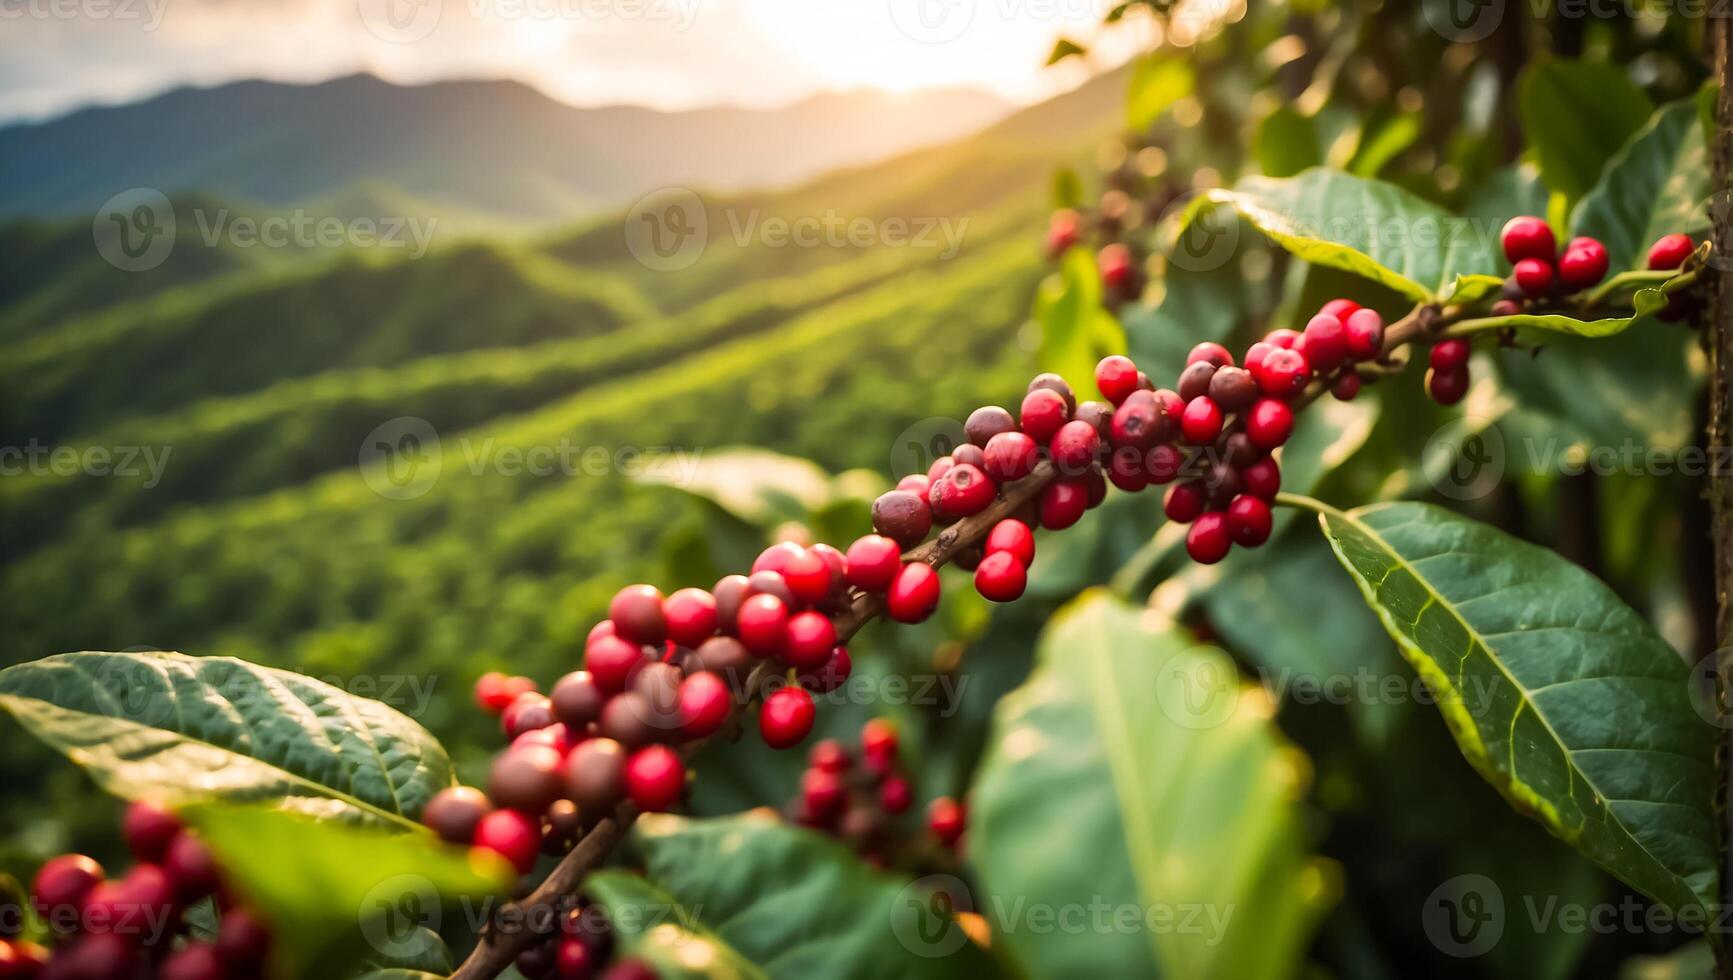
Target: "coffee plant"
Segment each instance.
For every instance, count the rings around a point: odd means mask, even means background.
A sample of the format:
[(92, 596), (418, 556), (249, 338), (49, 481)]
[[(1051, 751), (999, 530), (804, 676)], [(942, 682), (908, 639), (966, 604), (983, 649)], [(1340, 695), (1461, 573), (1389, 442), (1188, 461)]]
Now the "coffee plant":
[[(1658, 949), (1596, 939), (1607, 956), (1700, 950), (1733, 976), (1719, 913), (1728, 906), (1726, 711), (1718, 685), (1733, 649), (1733, 484), (1727, 481), (1727, 223), (1716, 205), (1733, 184), (1727, 22), (1645, 11), (1607, 19), (1513, 10), (1481, 34), (1425, 5), (1291, 7), (1254, 1), (1221, 18), (1166, 4), (1120, 3), (1099, 28), (1105, 38), (1140, 22), (1166, 39), (1128, 68), (1127, 127), (1087, 168), (1060, 173), (1043, 251), (1054, 268), (1034, 301), (1042, 369), (1025, 387), (911, 440), (919, 462), (882, 493), (807, 494), (790, 525), (780, 465), (749, 456), (698, 491), (764, 547), (749, 564), (703, 586), (625, 585), (556, 678), (487, 673), (473, 683), (474, 712), (498, 718), (499, 750), (463, 785), (445, 746), (405, 714), (317, 679), (234, 659), (159, 652), (59, 653), (0, 671), (0, 707), (127, 806), (128, 871), (64, 853), (8, 889), (0, 977), (198, 980), (260, 976), (612, 978), (666, 976), (1295, 976), (1311, 960), (1353, 977), (1389, 972), (1351, 953), (1366, 931), (1424, 931), (1439, 952), (1519, 976), (1591, 972), (1585, 938), (1546, 932), (1480, 948), (1414, 900), (1398, 925), (1332, 910), (1385, 883), (1338, 860), (1345, 835), (1399, 843), (1405, 821), (1474, 826), (1438, 867), (1497, 870), (1514, 853), (1505, 901), (1542, 893), (1592, 905), (1603, 873), (1681, 929)], [(1670, 505), (1651, 480), (1625, 480), (1605, 505), (1528, 522), (1581, 490), (1539, 467), (1475, 482), (1489, 442), (1563, 432), (1578, 450), (1660, 422), (1706, 380), (1706, 471), (1687, 488), (1708, 516), (1667, 524), (1686, 571), (1659, 583), (1602, 560), (1602, 537), (1638, 554)], [(825, 720), (857, 680), (887, 681), (901, 642), (943, 650), (946, 673), (1006, 671), (1035, 636), (1033, 662), (1001, 685), (960, 750), (918, 712)], [(1427, 714), (1367, 696), (1336, 726), (1250, 680), (1276, 662), (1417, 678)], [(1067, 910), (1120, 902), (1137, 922), (1044, 930), (1006, 906)], [(765, 789), (730, 809), (697, 799), (731, 765), (733, 782)], [(1479, 914), (1446, 874), (1440, 915)], [(1458, 755), (1506, 803), (1451, 777)], [(1441, 717), (1455, 756), (1414, 733)], [(1054, 60), (1086, 59), (1091, 42), (1068, 40)], [(1596, 545), (1547, 547), (1587, 525)]]

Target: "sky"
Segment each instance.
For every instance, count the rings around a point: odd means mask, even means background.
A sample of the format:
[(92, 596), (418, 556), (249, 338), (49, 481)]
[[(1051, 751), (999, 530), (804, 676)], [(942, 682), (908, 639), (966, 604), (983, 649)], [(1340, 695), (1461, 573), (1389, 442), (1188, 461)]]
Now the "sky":
[[(872, 87), (897, 92), (947, 85), (977, 86), (1019, 103), (1037, 101), (1077, 84), (1090, 68), (1082, 64), (1042, 69), (1056, 37), (1090, 38), (1112, 0), (0, 0), (0, 122), (49, 117), (83, 105), (132, 101), (184, 84), (207, 85), (243, 78), (309, 82), (365, 70), (404, 84), (448, 78), (515, 78), (537, 86), (555, 98), (581, 105), (628, 103), (673, 109), (722, 104), (770, 107), (820, 92)], [(1097, 68), (1120, 61), (1141, 43), (1130, 31), (1116, 31), (1096, 51)]]

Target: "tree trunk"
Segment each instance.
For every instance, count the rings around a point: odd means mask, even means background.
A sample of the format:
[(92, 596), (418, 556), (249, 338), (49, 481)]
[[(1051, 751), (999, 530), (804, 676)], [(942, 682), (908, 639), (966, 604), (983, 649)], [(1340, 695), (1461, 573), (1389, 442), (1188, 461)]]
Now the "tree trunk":
[[(1718, 91), (1715, 109), (1715, 127), (1711, 146), (1713, 189), (1711, 205), (1713, 252), (1706, 272), (1710, 297), (1707, 343), (1710, 365), (1708, 431), (1711, 465), (1708, 489), (1713, 527), (1716, 610), (1714, 653), (1721, 719), (1717, 756), (1716, 823), (1721, 839), (1721, 863), (1718, 899), (1721, 908), (1733, 908), (1733, 804), (1733, 781), (1728, 774), (1733, 765), (1733, 712), (1729, 712), (1729, 677), (1733, 677), (1733, 611), (1729, 604), (1729, 590), (1733, 588), (1733, 474), (1725, 473), (1721, 464), (1729, 444), (1729, 383), (1733, 368), (1733, 262), (1733, 217), (1726, 208), (1733, 181), (1733, 18), (1711, 17), (1705, 20), (1706, 39)], [(1716, 951), (1716, 975), (1724, 980), (1733, 980), (1733, 959), (1722, 940)]]

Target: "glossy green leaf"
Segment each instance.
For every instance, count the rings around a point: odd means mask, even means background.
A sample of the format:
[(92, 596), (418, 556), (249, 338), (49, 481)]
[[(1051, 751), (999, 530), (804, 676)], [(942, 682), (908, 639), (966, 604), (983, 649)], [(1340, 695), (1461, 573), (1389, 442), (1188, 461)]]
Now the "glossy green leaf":
[[(1639, 288), (1631, 296), (1632, 313), (1628, 315), (1584, 320), (1563, 313), (1531, 314), (1527, 313), (1479, 318), (1459, 322), (1452, 330), (1456, 335), (1510, 328), (1528, 328), (1591, 338), (1602, 338), (1618, 334), (1645, 317), (1664, 309), (1667, 304), (1666, 293), (1678, 286), (1667, 284)], [(1658, 330), (1675, 330), (1668, 324), (1652, 324)]]
[[(973, 904), (1031, 977), (1288, 977), (1295, 973), (1331, 884), (1310, 858), (1296, 800), (1302, 791), (1304, 763), (1269, 723), (1270, 702), (1260, 690), (1245, 694), (1229, 657), (1151, 619), (1155, 615), (1096, 592), (1086, 595), (1053, 619), (1041, 637), (1037, 668), (1024, 685), (1001, 701), (971, 798), (970, 853), (985, 893)], [(1090, 914), (1121, 917), (1117, 927), (1042, 929), (1046, 917), (1073, 922)]]
[(632, 840), (645, 865), (645, 880), (690, 914), (682, 928), (722, 944), (769, 977), (907, 978), (964, 976), (986, 978), (999, 975), (992, 960), (949, 919), (930, 923), (920, 887), (874, 870), (834, 840), (759, 812), (736, 817), (701, 820), (650, 814), (637, 821)]
[(1573, 216), (1573, 234), (1593, 236), (1606, 244), (1613, 272), (1642, 267), (1648, 248), (1663, 235), (1675, 232), (1699, 234), (1706, 228), (1710, 165), (1696, 99), (1683, 99), (1663, 107), (1608, 164), (1600, 183), (1582, 201)]
[(351, 960), (366, 965), (432, 969), (451, 957), (437, 931), (444, 904), (450, 900), (491, 898), (505, 894), (514, 876), (498, 858), (444, 844), (427, 832), (394, 833), (378, 828), (311, 819), (303, 815), (259, 807), (200, 805), (181, 811), (218, 859), (228, 884), (267, 920), (278, 935), (296, 939), (278, 946), (297, 965)]
[(1190, 64), (1180, 58), (1169, 55), (1148, 55), (1139, 59), (1134, 67), (1126, 98), (1127, 123), (1131, 130), (1140, 132), (1152, 125), (1160, 115), (1181, 99), (1191, 95), (1195, 85), (1195, 74)]
[(1708, 804), (1713, 786), (1712, 737), (1688, 700), (1687, 666), (1655, 630), (1599, 581), (1553, 552), (1431, 505), (1395, 502), (1345, 513), (1325, 507), (1320, 520), (1332, 547), (1412, 666), (1430, 686), (1464, 756), (1515, 806), (1623, 881), (1678, 911), (1714, 897), (1716, 866)]
[(210, 800), (264, 803), (325, 818), (419, 829), (414, 819), (432, 795), (455, 782), (451, 764), (440, 744), (418, 723), (380, 702), (355, 696), (310, 677), (227, 658), (201, 658), (165, 652), (113, 653), (88, 652), (58, 655), (0, 670), (0, 703), (25, 729), (87, 770), (109, 793), (176, 804)]
[(1104, 355), (1125, 350), (1125, 339), (1119, 324), (1102, 306), (1102, 286), (1093, 254), (1086, 249), (1073, 248), (1062, 258), (1060, 270), (1041, 284), (1035, 300), (1034, 315), (1043, 328), (1038, 360), (1044, 370), (1058, 373), (1079, 390), (1092, 385), (1094, 367)]
[(1504, 281), (1501, 277), (1487, 274), (1458, 275), (1444, 295), (1441, 302), (1446, 305), (1453, 304), (1471, 304), (1499, 292)]
[(611, 930), (622, 955), (637, 958), (650, 964), (661, 979), (704, 978), (711, 980), (756, 980), (769, 976), (698, 923), (700, 909), (687, 909), (639, 875), (621, 871), (606, 870), (591, 875), (584, 884), (586, 892), (607, 910)]
[(1492, 237), (1479, 233), (1473, 224), (1394, 185), (1326, 169), (1311, 169), (1291, 178), (1248, 177), (1231, 189), (1213, 191), (1201, 205), (1231, 206), (1284, 249), (1307, 262), (1337, 268), (1380, 283), (1415, 301), (1429, 300), (1448, 289), (1459, 274), (1498, 274), (1501, 260)]
[(1595, 186), (1605, 165), (1649, 118), (1654, 106), (1621, 67), (1600, 62), (1554, 59), (1531, 65), (1524, 71), (1519, 84), (1518, 100), (1523, 129), (1547, 187), (1572, 201), (1578, 200)]

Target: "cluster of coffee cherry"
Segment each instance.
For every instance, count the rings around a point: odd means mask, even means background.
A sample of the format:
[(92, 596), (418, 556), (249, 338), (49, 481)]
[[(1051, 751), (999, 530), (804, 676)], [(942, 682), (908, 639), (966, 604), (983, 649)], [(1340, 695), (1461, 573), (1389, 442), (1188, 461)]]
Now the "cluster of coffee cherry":
[[(222, 884), (220, 870), (206, 846), (171, 813), (151, 803), (135, 802), (128, 807), (122, 824), (125, 841), (137, 863), (121, 878), (109, 879), (100, 863), (82, 854), (62, 854), (44, 863), (34, 877), (30, 901), (50, 932), (51, 947), (16, 938), (0, 940), (0, 977), (24, 977), (42, 980), (239, 980), (263, 976), (272, 939), (258, 917), (235, 903)], [(194, 938), (185, 914), (192, 905), (213, 897), (221, 911), (214, 939)]]
[[(797, 824), (822, 831), (846, 842), (870, 862), (883, 867), (891, 861), (893, 821), (909, 810), (915, 798), (909, 776), (901, 762), (897, 730), (886, 720), (874, 719), (862, 726), (858, 757), (835, 738), (817, 742), (808, 753), (808, 767), (802, 772), (799, 795), (786, 809), (788, 819)], [(946, 848), (954, 848), (963, 833), (963, 810), (954, 800), (940, 796), (929, 807), (928, 831)]]
[(557, 927), (519, 953), (513, 964), (526, 980), (655, 980), (658, 974), (653, 967), (640, 960), (623, 957), (612, 960), (615, 944), (610, 924), (604, 909), (581, 898), (566, 903), (557, 918)]

